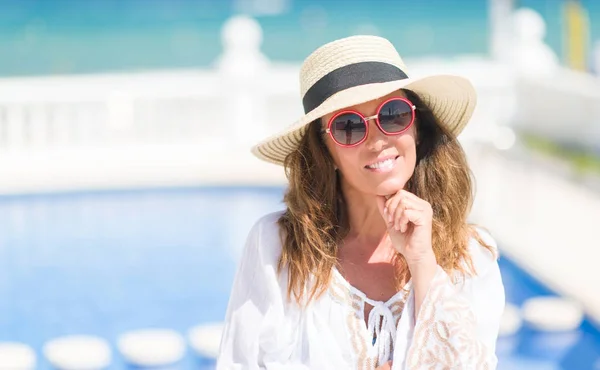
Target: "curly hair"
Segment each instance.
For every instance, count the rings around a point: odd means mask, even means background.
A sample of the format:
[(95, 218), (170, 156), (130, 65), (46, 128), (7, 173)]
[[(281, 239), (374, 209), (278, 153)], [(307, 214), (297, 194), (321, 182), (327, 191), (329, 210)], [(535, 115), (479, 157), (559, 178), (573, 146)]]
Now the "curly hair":
[[(340, 185), (340, 180), (322, 136), (321, 119), (310, 123), (298, 148), (287, 156), (284, 165), (289, 184), (283, 200), (287, 208), (278, 221), (282, 238), (282, 253), (279, 259), (278, 270), (288, 268), (288, 299), (294, 298), (298, 302), (308, 302), (325, 292), (330, 281), (333, 267), (337, 265), (337, 249), (350, 230), (347, 211)], [(473, 237), (483, 246), (492, 251), (491, 247), (485, 244), (472, 224), (466, 222), (474, 199), (472, 178), (465, 153), (455, 136), (442, 126), (416, 93), (403, 89), (407, 97), (416, 106), (417, 140), (417, 156), (415, 170), (405, 186), (406, 190), (429, 202), (433, 207), (432, 246), (438, 263), (446, 272), (457, 271), (469, 274), (475, 273), (468, 251), (469, 238)], [(394, 259), (397, 288), (411, 277), (403, 256), (398, 252)]]

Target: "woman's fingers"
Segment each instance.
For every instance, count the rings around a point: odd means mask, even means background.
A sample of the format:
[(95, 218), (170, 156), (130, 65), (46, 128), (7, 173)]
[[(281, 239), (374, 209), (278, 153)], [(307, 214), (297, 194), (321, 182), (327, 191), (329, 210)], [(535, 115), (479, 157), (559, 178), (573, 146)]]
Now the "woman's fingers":
[(384, 198), (380, 199), (379, 202), (385, 201), (383, 208), (382, 214), (388, 226), (403, 233), (408, 230), (409, 224), (412, 222), (418, 225), (422, 224), (427, 216), (432, 213), (431, 207), (428, 202), (405, 190), (402, 190), (384, 201)]
[(397, 193), (397, 194), (387, 200), (384, 209), (385, 219), (388, 226), (392, 226), (396, 217), (398, 206), (402, 198), (401, 197), (399, 193)]
[(408, 224), (411, 220), (407, 211), (414, 210), (420, 210), (421, 204), (413, 199), (405, 197), (400, 197), (395, 210), (394, 219), (394, 229), (398, 231), (405, 232), (408, 226)]
[(412, 223), (415, 225), (423, 225), (426, 221), (426, 212), (422, 210), (408, 209), (404, 211), (404, 216), (407, 221), (405, 223), (406, 227), (404, 231), (400, 230), (400, 231), (405, 232), (408, 224), (408, 222)]

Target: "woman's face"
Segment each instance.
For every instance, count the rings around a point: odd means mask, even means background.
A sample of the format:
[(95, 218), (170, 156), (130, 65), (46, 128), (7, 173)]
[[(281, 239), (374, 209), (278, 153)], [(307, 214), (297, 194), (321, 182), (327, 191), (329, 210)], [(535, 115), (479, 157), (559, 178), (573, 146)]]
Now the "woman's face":
[[(383, 196), (393, 194), (402, 189), (413, 174), (416, 162), (416, 122), (406, 131), (401, 134), (388, 136), (381, 131), (374, 120), (370, 119), (367, 138), (363, 143), (353, 147), (343, 147), (335, 143), (329, 134), (325, 134), (326, 145), (336, 165), (341, 173), (342, 181), (354, 189), (364, 193)], [(387, 96), (342, 110), (351, 109), (359, 112), (366, 117), (373, 116), (382, 102), (393, 97), (406, 97), (402, 91), (397, 91)], [(323, 117), (322, 122), (325, 127), (332, 116), (338, 112), (334, 112)], [(379, 162), (380, 166), (376, 169), (373, 165)]]

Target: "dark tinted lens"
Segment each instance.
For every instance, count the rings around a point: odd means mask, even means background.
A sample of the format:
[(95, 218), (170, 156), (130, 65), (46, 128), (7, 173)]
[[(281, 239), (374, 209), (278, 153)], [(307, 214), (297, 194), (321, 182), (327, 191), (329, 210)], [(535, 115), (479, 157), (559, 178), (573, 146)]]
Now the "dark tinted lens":
[(412, 121), (413, 113), (410, 105), (406, 102), (402, 100), (393, 100), (388, 102), (382, 107), (378, 117), (382, 129), (389, 133), (396, 133), (401, 131), (408, 127)]
[(330, 127), (333, 136), (338, 143), (345, 145), (349, 145), (356, 144), (365, 137), (366, 131), (366, 127), (362, 118), (356, 114), (350, 113), (346, 113), (335, 118)]

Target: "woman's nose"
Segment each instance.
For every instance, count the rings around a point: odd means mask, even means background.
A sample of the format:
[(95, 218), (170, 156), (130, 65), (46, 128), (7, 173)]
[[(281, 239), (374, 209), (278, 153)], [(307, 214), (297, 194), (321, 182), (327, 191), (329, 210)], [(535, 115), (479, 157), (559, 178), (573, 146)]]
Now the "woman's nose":
[(365, 141), (366, 148), (372, 151), (381, 151), (387, 144), (388, 137), (381, 131), (376, 123), (375, 119), (369, 119), (368, 122), (369, 128), (366, 140)]

